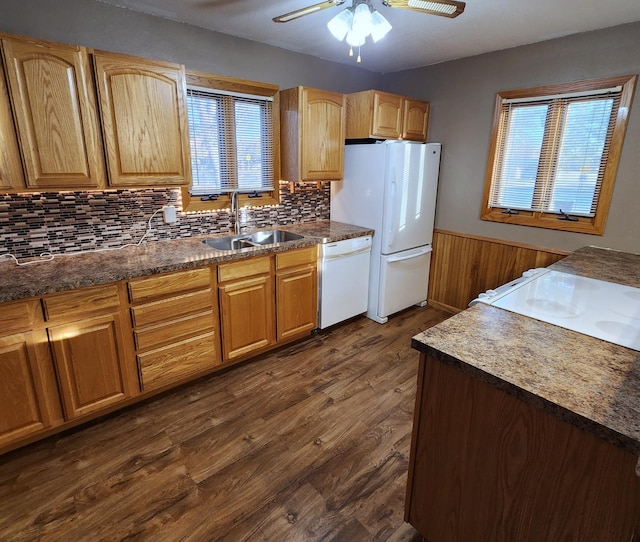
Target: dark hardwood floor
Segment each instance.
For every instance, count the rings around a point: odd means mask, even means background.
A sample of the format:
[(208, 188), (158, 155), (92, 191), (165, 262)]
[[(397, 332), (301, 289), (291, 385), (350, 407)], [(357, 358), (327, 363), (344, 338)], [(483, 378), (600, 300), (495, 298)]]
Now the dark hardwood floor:
[(393, 317), (383, 326), (363, 317), (313, 335), (304, 340), (218, 375), (214, 375), (69, 434), (53, 437), (0, 457), (0, 541), (96, 541), (100, 540), (205, 541), (419, 541), (421, 536), (402, 520), (419, 354), (410, 348), (410, 337), (446, 318), (449, 314), (430, 308), (414, 308)]

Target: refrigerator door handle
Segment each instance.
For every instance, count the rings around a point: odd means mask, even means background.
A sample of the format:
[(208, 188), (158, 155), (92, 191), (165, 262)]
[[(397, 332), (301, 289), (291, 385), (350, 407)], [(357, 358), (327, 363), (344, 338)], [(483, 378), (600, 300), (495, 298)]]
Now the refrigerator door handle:
[(388, 247), (392, 245), (395, 238), (396, 228), (395, 224), (396, 220), (395, 214), (396, 208), (397, 190), (397, 186), (395, 178), (395, 167), (391, 172), (392, 180), (390, 184), (391, 194), (390, 200), (388, 203), (390, 211), (390, 215), (387, 224), (388, 228), (387, 241), (387, 245)]
[(394, 263), (408, 260), (417, 258), (422, 256), (432, 251), (432, 247), (426, 247), (419, 252), (418, 252), (405, 256), (401, 256), (393, 258), (388, 258), (387, 261), (389, 263)]

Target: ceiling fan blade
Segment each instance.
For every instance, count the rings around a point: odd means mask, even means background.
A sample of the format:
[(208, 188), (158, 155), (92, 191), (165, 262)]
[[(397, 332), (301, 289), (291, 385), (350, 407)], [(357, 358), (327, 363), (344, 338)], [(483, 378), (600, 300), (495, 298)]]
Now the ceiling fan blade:
[(342, 4), (346, 0), (325, 0), (327, 1), (320, 2), (273, 18), (273, 22), (283, 23), (291, 21), (309, 14), (323, 10), (327, 8)]
[(435, 15), (453, 18), (463, 13), (466, 6), (465, 2), (461, 2), (453, 0), (383, 0), (383, 4), (390, 7), (399, 8)]

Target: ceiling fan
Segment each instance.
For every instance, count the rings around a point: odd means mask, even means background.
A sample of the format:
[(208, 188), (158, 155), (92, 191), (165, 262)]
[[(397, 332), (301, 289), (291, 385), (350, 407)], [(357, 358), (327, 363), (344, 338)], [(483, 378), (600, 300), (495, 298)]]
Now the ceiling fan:
[[(461, 14), (465, 8), (466, 3), (453, 0), (381, 0), (382, 5), (388, 7), (405, 9), (418, 12), (452, 18)], [(332, 7), (341, 5), (347, 0), (326, 0), (273, 18), (273, 22), (283, 23), (291, 21), (316, 12)]]

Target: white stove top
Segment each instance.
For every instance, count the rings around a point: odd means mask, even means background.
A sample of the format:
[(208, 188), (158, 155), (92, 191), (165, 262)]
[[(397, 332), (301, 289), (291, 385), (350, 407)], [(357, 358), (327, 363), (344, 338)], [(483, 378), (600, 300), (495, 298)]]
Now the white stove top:
[(522, 278), (513, 281), (495, 290), (491, 290), (482, 295), (475, 301), (489, 304), (516, 313), (629, 348), (640, 351), (640, 289), (623, 285), (545, 269), (535, 269), (524, 274)]

